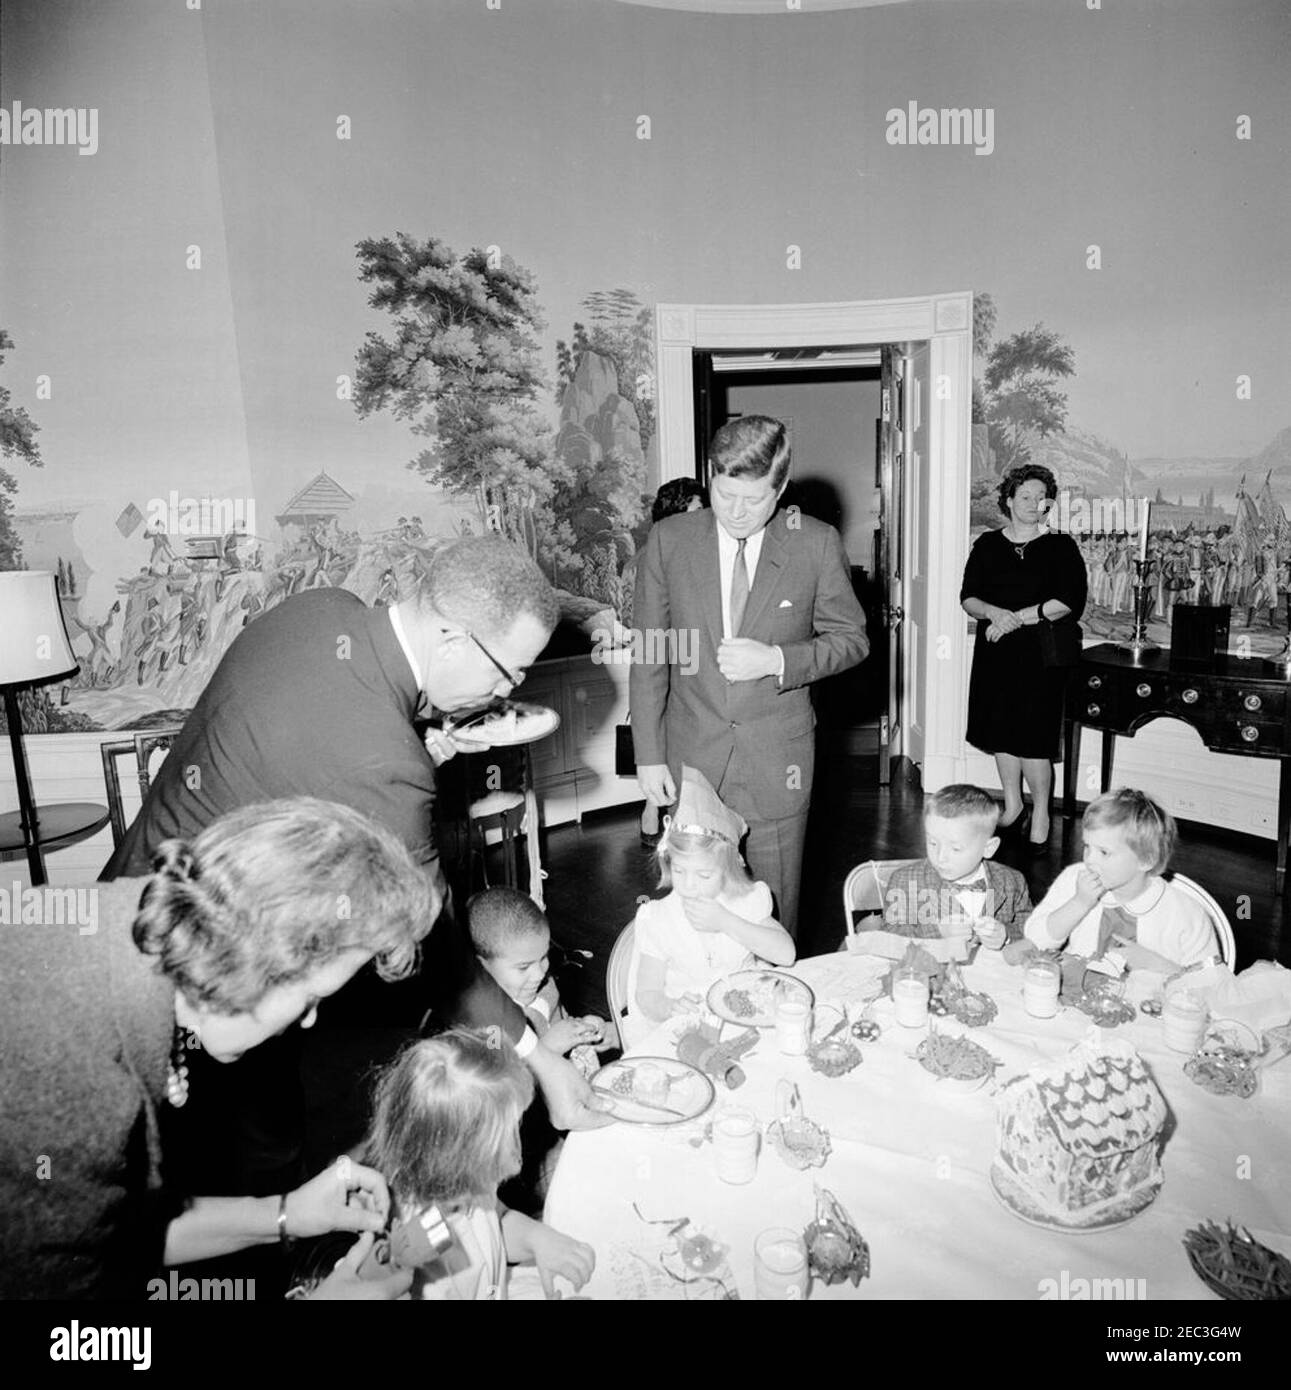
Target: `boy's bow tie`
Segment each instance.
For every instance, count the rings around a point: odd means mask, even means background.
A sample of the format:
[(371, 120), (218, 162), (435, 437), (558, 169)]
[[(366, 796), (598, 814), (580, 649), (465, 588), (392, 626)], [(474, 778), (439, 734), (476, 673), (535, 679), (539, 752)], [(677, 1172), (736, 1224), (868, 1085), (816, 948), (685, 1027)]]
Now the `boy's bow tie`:
[(978, 878), (966, 883), (962, 882), (956, 882), (952, 886), (957, 889), (967, 891), (988, 891), (989, 885), (985, 875)]

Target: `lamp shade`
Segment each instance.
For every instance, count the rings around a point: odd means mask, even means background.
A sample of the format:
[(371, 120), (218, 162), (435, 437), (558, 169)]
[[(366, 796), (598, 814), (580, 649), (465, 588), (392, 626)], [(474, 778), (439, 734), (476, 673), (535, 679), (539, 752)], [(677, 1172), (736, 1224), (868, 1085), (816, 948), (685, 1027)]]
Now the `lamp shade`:
[(77, 659), (72, 651), (57, 591), (56, 575), (47, 571), (0, 571), (0, 687), (41, 684), (75, 675), (78, 669)]

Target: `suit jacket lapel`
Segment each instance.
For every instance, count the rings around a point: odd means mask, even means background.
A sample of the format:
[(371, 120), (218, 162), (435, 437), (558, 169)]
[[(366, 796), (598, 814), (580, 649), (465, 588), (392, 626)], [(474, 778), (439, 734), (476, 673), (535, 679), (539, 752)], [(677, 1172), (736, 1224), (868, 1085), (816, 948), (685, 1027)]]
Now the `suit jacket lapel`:
[(776, 512), (764, 531), (762, 547), (742, 626), (742, 632), (746, 635), (751, 635), (778, 583), (780, 570), (787, 558), (787, 550), (782, 537), (785, 526), (782, 512)]
[(707, 524), (703, 531), (701, 544), (691, 553), (691, 569), (695, 587), (694, 592), (698, 594), (705, 622), (715, 652), (722, 640), (723, 628), (720, 564), (716, 517), (709, 508), (705, 512)]

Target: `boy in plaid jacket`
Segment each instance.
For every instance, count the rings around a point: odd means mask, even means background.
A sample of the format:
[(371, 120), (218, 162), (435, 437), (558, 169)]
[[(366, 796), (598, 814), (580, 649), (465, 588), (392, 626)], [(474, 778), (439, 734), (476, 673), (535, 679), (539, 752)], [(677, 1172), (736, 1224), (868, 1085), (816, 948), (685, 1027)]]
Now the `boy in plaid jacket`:
[(925, 799), (924, 823), (927, 858), (895, 871), (886, 888), (883, 921), (873, 926), (917, 939), (975, 933), (985, 947), (996, 950), (1021, 937), (1032, 908), (1027, 882), (1019, 871), (993, 861), (1000, 842), (995, 830), (999, 814), (999, 804), (983, 789), (966, 783), (946, 787)]

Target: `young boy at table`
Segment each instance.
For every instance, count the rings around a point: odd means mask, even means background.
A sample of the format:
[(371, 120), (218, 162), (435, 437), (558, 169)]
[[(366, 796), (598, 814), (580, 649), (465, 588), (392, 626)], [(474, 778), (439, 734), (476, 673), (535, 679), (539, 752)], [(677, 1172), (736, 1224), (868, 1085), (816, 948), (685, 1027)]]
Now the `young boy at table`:
[(995, 831), (1001, 807), (982, 787), (956, 783), (924, 798), (925, 858), (893, 872), (885, 891), (883, 920), (871, 927), (920, 939), (975, 934), (985, 948), (998, 949), (1020, 937), (1033, 907), (1025, 878), (1016, 870), (993, 861), (1001, 840)]
[(606, 1022), (594, 1016), (571, 1018), (562, 1005), (556, 983), (549, 973), (550, 929), (545, 915), (528, 896), (510, 887), (491, 887), (469, 898), (466, 909), (468, 928), (474, 950), (483, 968), (524, 1012), (541, 1045), (560, 1055), (566, 1055), (588, 1077), (599, 1068), (595, 1048), (606, 1041)]
[[(466, 918), (472, 945), (483, 968), (521, 1009), (543, 1048), (565, 1056), (589, 1079), (600, 1067), (597, 1051), (618, 1042), (603, 1020), (593, 1016), (571, 1018), (562, 1005), (556, 983), (549, 973), (550, 930), (546, 917), (528, 895), (502, 885), (477, 893), (467, 901)], [(523, 1160), (520, 1173), (507, 1184), (503, 1194), (511, 1205), (539, 1213), (563, 1142), (540, 1098), (526, 1111), (521, 1129)]]
[(1123, 787), (1099, 796), (1089, 804), (1082, 819), (1083, 859), (1062, 871), (1032, 915), (1025, 930), (1028, 939), (1046, 950), (1065, 945), (1068, 952), (1096, 962), (1110, 958), (1115, 974), (1123, 967), (1173, 973), (1221, 959), (1214, 931), (1203, 906), (1161, 877), (1173, 853), (1177, 834), (1174, 819), (1141, 790)]
[(792, 937), (774, 918), (771, 891), (765, 883), (753, 880), (737, 849), (748, 828), (743, 818), (727, 807), (701, 772), (684, 765), (676, 813), (667, 819), (656, 853), (661, 872), (660, 887), (671, 889), (666, 897), (642, 903), (637, 911), (628, 979), (628, 1014), (618, 1023), (625, 1048), (634, 1045), (659, 1023), (676, 1014), (697, 1014), (711, 985), (734, 971), (753, 965), (757, 959), (778, 966), (792, 965), (797, 955)]

